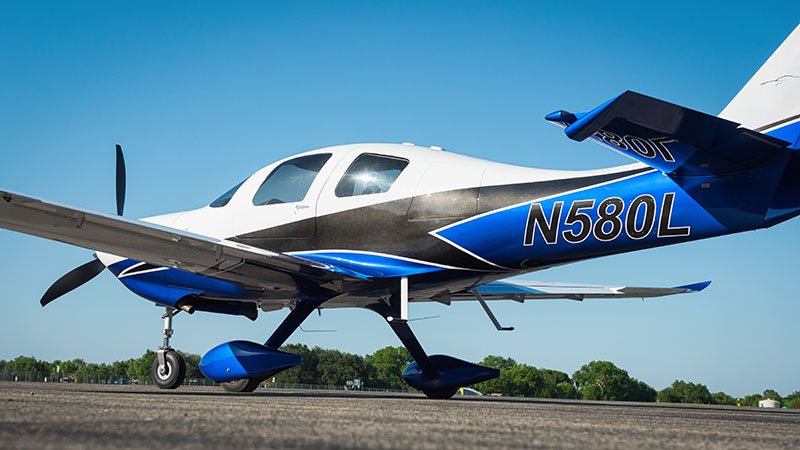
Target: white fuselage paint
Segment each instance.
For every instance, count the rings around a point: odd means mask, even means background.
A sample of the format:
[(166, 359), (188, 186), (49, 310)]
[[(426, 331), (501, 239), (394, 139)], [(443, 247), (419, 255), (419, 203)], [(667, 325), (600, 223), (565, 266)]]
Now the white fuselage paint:
[[(570, 171), (539, 169), (494, 162), (425, 147), (396, 144), (355, 144), (323, 148), (302, 153), (279, 160), (257, 171), (246, 180), (226, 206), (217, 208), (205, 207), (199, 209), (151, 217), (142, 220), (198, 234), (224, 239), (307, 219), (332, 214), (405, 198), (461, 189), (567, 179), (622, 172), (646, 166), (640, 163), (600, 170)], [(305, 198), (300, 202), (254, 206), (252, 200), (255, 193), (270, 173), (280, 164), (296, 157), (322, 153), (332, 154), (312, 184)], [(357, 157), (366, 153), (398, 157), (409, 160), (409, 164), (387, 192), (349, 197), (337, 197), (333, 191), (343, 174)]]
[[(490, 161), (426, 147), (404, 144), (371, 143), (343, 145), (316, 149), (284, 158), (262, 168), (247, 178), (226, 206), (215, 208), (208, 206), (197, 209), (149, 217), (141, 220), (219, 239), (224, 239), (299, 221), (406, 198), (461, 189), (567, 179), (623, 172), (647, 166), (639, 163), (599, 170), (567, 171), (532, 168)], [(302, 156), (327, 153), (332, 155), (313, 182), (303, 200), (298, 202), (255, 206), (252, 200), (257, 190), (273, 170), (283, 162)], [(410, 162), (387, 192), (349, 197), (337, 197), (334, 192), (336, 185), (355, 158), (366, 153), (405, 158)], [(97, 252), (98, 258), (107, 266), (126, 258)]]
[(800, 104), (797, 100), (800, 96), (800, 25), (793, 31), (718, 116), (739, 123), (744, 127), (765, 133), (784, 126), (800, 121)]

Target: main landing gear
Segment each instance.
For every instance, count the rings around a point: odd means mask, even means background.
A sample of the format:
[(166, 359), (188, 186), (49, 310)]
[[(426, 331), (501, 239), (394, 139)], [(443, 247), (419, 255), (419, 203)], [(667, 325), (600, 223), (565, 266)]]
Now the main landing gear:
[[(225, 390), (232, 392), (250, 392), (255, 390), (263, 380), (301, 363), (301, 356), (277, 350), (311, 313), (331, 297), (320, 296), (302, 296), (295, 300), (294, 308), (264, 344), (241, 340), (226, 342), (211, 349), (201, 358), (199, 368), (207, 378), (220, 383)], [(407, 280), (402, 280), (400, 292), (392, 295), (386, 300), (381, 299), (365, 306), (383, 317), (409, 352), (415, 361), (404, 370), (402, 376), (406, 383), (434, 399), (447, 399), (453, 396), (459, 388), (491, 379), (500, 375), (497, 369), (484, 367), (444, 355), (427, 355), (408, 325), (408, 309)]]
[(381, 301), (365, 306), (383, 317), (415, 361), (403, 371), (402, 377), (407, 384), (423, 392), (427, 397), (434, 399), (448, 399), (457, 393), (460, 387), (488, 380), (499, 376), (499, 370), (474, 364), (444, 355), (427, 355), (423, 348), (413, 333), (407, 322), (407, 295), (401, 292), (400, 295), (392, 295), (388, 303)]
[(182, 356), (169, 345), (169, 341), (173, 333), (172, 324), (172, 319), (180, 310), (168, 307), (167, 306), (165, 314), (161, 317), (164, 319), (163, 338), (163, 344), (159, 349), (151, 367), (151, 373), (154, 384), (161, 389), (175, 389), (183, 383), (186, 375), (186, 365)]
[[(265, 368), (260, 371), (260, 376), (236, 379), (237, 380), (219, 382), (225, 391), (238, 393), (253, 392), (268, 377), (289, 367), (299, 364), (299, 357), (276, 351), (312, 312), (329, 299), (325, 297), (311, 297), (297, 300), (293, 309), (263, 345), (267, 350), (271, 350), (274, 358), (270, 363), (266, 363)], [(296, 361), (283, 361), (284, 355), (289, 358), (296, 357)]]
[(264, 380), (253, 378), (243, 378), (233, 381), (220, 383), (224, 390), (229, 392), (246, 393), (255, 391), (260, 384)]

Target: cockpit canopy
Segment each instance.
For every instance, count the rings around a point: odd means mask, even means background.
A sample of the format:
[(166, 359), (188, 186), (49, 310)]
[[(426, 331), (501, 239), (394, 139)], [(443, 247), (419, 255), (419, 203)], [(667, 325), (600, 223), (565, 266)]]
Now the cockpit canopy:
[[(299, 202), (304, 199), (314, 181), (324, 166), (331, 159), (332, 153), (319, 153), (293, 158), (278, 165), (264, 180), (252, 198), (252, 204), (256, 206)], [(365, 153), (358, 156), (350, 165), (336, 185), (335, 196), (340, 198), (383, 193), (388, 191), (409, 163), (408, 159), (393, 156)], [(209, 207), (218, 208), (226, 206), (246, 180), (243, 180), (211, 203)]]
[(217, 208), (226, 206), (233, 197), (238, 190), (246, 180), (246, 179), (238, 183), (215, 200), (208, 205), (213, 208)]
[(320, 170), (331, 157), (330, 152), (299, 157), (282, 163), (269, 174), (254, 195), (252, 202), (255, 206), (297, 202), (302, 201)]

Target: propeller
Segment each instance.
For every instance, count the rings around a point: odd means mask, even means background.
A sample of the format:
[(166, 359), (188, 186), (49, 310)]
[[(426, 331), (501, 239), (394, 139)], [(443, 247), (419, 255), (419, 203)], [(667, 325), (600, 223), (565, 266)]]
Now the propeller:
[[(57, 280), (54, 284), (50, 286), (41, 299), (40, 302), (43, 307), (60, 297), (83, 285), (97, 276), (105, 269), (105, 265), (95, 256), (95, 259), (76, 268), (66, 274)], [(117, 214), (122, 216), (124, 209), (126, 186), (126, 173), (124, 157), (121, 145), (116, 144), (116, 194)]]
[(117, 215), (122, 216), (124, 209), (126, 190), (126, 171), (124, 157), (121, 145), (116, 144), (116, 193)]
[(102, 272), (105, 266), (100, 260), (95, 259), (74, 269), (57, 280), (45, 293), (40, 301), (41, 305), (45, 306), (52, 301), (77, 288), (94, 278)]

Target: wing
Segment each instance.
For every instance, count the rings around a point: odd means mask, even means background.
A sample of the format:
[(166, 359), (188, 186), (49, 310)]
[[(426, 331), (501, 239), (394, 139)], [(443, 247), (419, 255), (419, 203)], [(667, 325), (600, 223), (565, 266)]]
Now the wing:
[(272, 252), (239, 243), (194, 234), (142, 221), (85, 210), (49, 202), (0, 189), (0, 227), (28, 234), (162, 266), (178, 268), (182, 270), (263, 288), (281, 286), (291, 288), (297, 285), (297, 279), (304, 279), (322, 285), (330, 283), (334, 285), (344, 280), (362, 280), (364, 276), (338, 266), (311, 261), (285, 254)]
[[(525, 300), (560, 299), (582, 300), (589, 299), (651, 298), (679, 294), (698, 292), (711, 285), (709, 281), (694, 284), (668, 288), (648, 287), (603, 286), (599, 285), (554, 283), (533, 281), (496, 281), (475, 286), (483, 300), (513, 300), (521, 302)], [(451, 294), (451, 300), (479, 300), (471, 290)]]
[(588, 138), (623, 154), (667, 173), (679, 175), (705, 175), (735, 172), (756, 167), (769, 158), (785, 150), (790, 143), (780, 139), (741, 127), (737, 123), (630, 91), (627, 91), (587, 113), (573, 113), (566, 111), (557, 111), (546, 116), (547, 120), (565, 128), (565, 133), (570, 139), (581, 141)]

